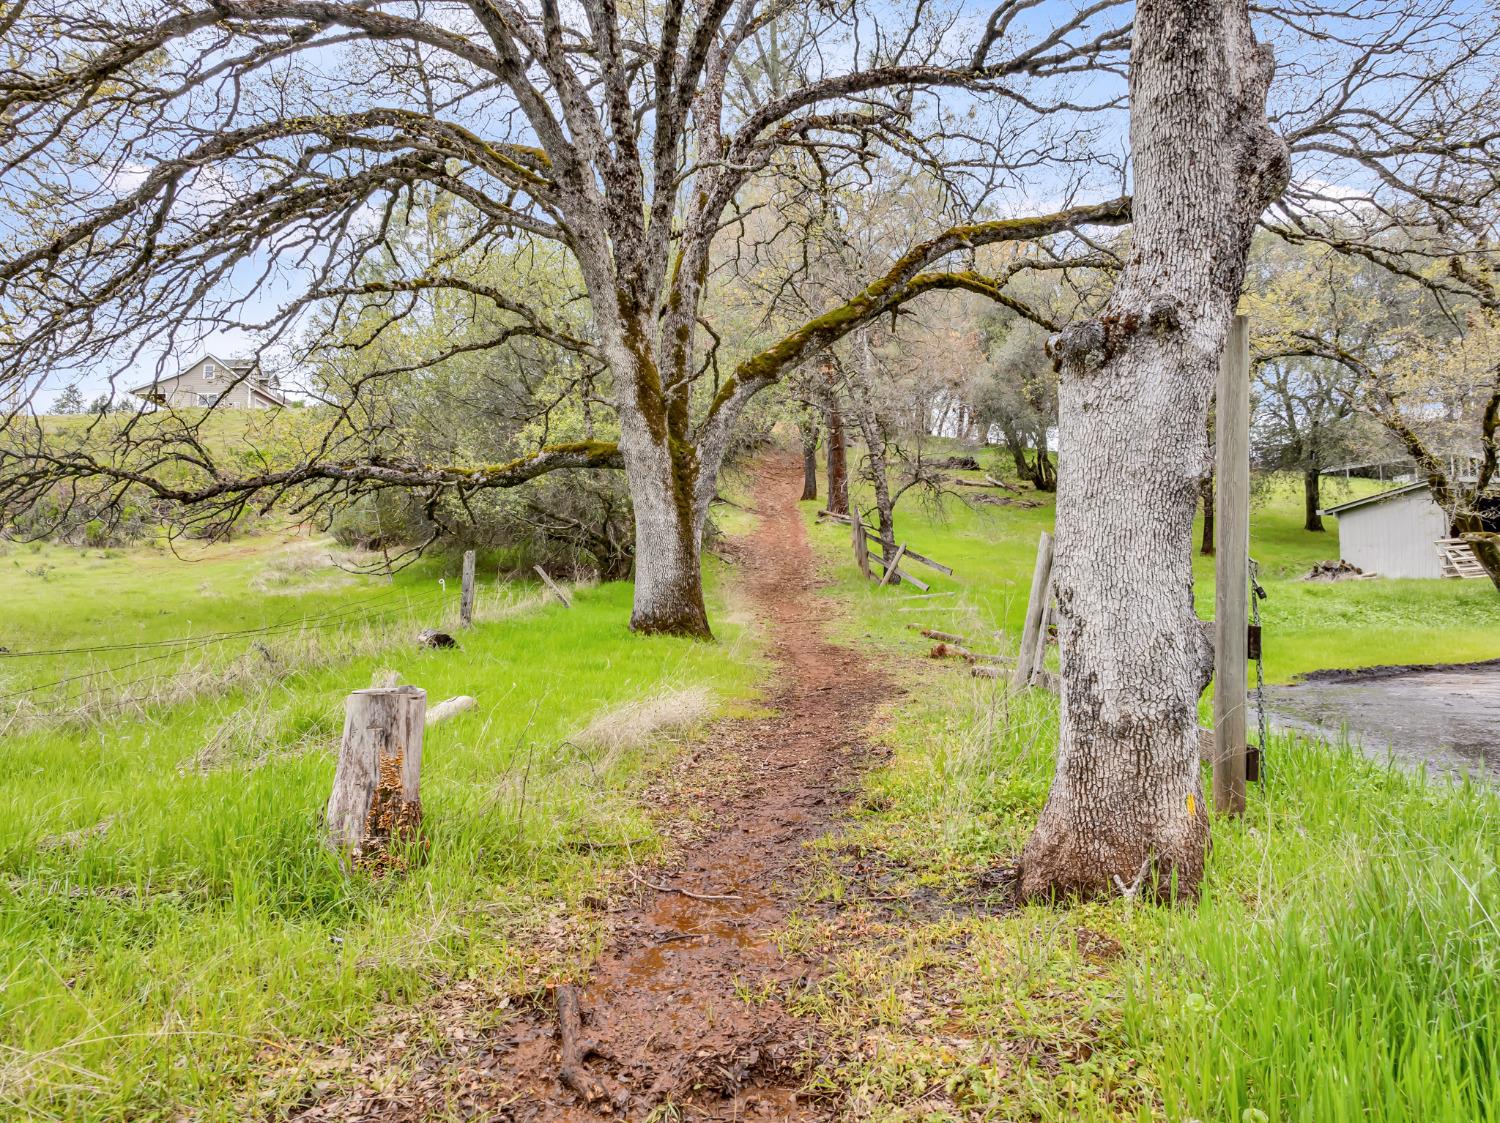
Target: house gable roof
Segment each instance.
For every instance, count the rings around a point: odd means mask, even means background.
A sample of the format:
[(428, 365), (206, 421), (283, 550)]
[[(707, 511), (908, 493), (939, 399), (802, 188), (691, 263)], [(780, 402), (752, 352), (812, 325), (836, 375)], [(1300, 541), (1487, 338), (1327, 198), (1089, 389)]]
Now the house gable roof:
[[(252, 369), (255, 364), (254, 359), (240, 358), (227, 361), (210, 352), (203, 352), (192, 362), (180, 366), (175, 374), (168, 375), (129, 391), (133, 395), (147, 397), (153, 392), (169, 387), (195, 369), (210, 360), (234, 375), (241, 375)], [(251, 380), (248, 384), (253, 394), (258, 394), (276, 405), (285, 406), (289, 400), (276, 388)]]

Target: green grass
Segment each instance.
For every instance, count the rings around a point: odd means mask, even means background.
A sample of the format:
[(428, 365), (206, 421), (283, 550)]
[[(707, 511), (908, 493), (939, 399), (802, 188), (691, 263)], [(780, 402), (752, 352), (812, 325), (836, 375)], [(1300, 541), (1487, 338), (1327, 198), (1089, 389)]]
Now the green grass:
[[(1267, 598), (1262, 602), (1264, 661), (1268, 682), (1284, 682), (1311, 670), (1411, 663), (1465, 662), (1500, 656), (1500, 598), (1487, 580), (1389, 580), (1313, 584), (1300, 580), (1317, 561), (1338, 558), (1336, 521), (1322, 534), (1302, 530), (1301, 485), (1262, 487), (1251, 515), (1251, 553), (1259, 564)], [(921, 602), (926, 612), (882, 617), (876, 633), (893, 639), (904, 623), (919, 619), (941, 628), (945, 618), (985, 631), (1003, 630), (1014, 645), (1022, 627), (1039, 532), (1054, 527), (1054, 497), (1026, 490), (1025, 498), (1042, 501), (1039, 508), (969, 507), (949, 496), (937, 510), (909, 499), (896, 510), (897, 538), (956, 570), (951, 579), (918, 564), (905, 567), (937, 591), (959, 595)], [(828, 558), (841, 561), (833, 570), (843, 592), (877, 602), (893, 595), (862, 588), (849, 561), (845, 533), (829, 527), (816, 531), (816, 540)], [(1211, 619), (1214, 605), (1213, 558), (1194, 554), (1198, 614)], [(873, 498), (857, 488), (857, 499), (866, 510), (873, 508)], [(981, 457), (1002, 471), (1006, 463), (992, 452)], [(1347, 494), (1357, 494), (1369, 481), (1353, 481)], [(1345, 497), (1343, 483), (1324, 502)], [(1201, 521), (1194, 527), (1194, 542), (1201, 540)], [(976, 479), (981, 473), (950, 473)]]
[[(103, 678), (199, 675), (208, 686), (173, 703), (83, 710), (62, 726), (22, 713), (29, 727), (6, 736), (0, 827), (0, 1115), (75, 1120), (242, 1119), (302, 1094), (307, 1057), (355, 1037), (393, 1005), (410, 1005), (453, 980), (474, 976), (521, 994), (584, 963), (596, 934), (593, 923), (567, 919), (569, 907), (602, 883), (623, 842), (655, 848), (654, 833), (632, 794), (670, 754), (670, 739), (605, 748), (576, 734), (609, 707), (697, 687), (731, 704), (751, 697), (760, 672), (757, 653), (721, 610), (715, 645), (629, 634), (630, 587), (624, 583), (577, 589), (573, 610), (484, 582), (477, 626), (461, 635), (462, 651), (419, 649), (410, 640), (418, 624), (449, 620), (456, 597), (455, 559), (437, 559), (397, 576), (394, 586), (348, 579), (328, 566), (287, 571), (274, 544), (256, 542), (218, 549), (192, 567), (151, 552), (9, 551), (23, 565), (0, 584), (5, 645), (14, 651), (113, 640), (137, 642), (248, 627), (390, 596), (403, 608), (370, 621), (267, 638), (264, 678), (242, 671), (262, 655), (241, 639)], [(367, 685), (378, 668), (395, 668), (435, 700), (471, 693), (479, 707), (429, 731), (423, 755), (424, 836), (430, 848), (405, 876), (346, 875), (319, 839), (347, 691)], [(51, 659), (32, 672), (3, 663), (12, 689), (56, 674)], [(723, 608), (718, 569), (709, 573), (713, 606)], [(44, 562), (56, 566), (44, 579), (24, 572)], [(87, 656), (113, 667), (125, 654)]]
[[(1246, 816), (1218, 823), (1200, 902), (1172, 909), (1115, 900), (1009, 912), (982, 875), (1014, 860), (1045, 800), (1057, 730), (1056, 699), (1040, 690), (1012, 696), (954, 666), (915, 659), (925, 648), (903, 625), (915, 621), (980, 636), (990, 626), (1018, 632), (1037, 530), (1050, 523), (1050, 511), (949, 512), (945, 521), (908, 511), (899, 536), (959, 571), (933, 588), (958, 595), (916, 602), (852, 579), (843, 529), (815, 530), (835, 595), (851, 610), (844, 630), (912, 658), (888, 660), (912, 685), (881, 726), (892, 757), (871, 776), (848, 831), (824, 842), (809, 909), (788, 930), (790, 946), (832, 948), (833, 970), (795, 1002), (829, 1032), (816, 1080), (846, 1098), (852, 1116), (887, 1122), (988, 1119), (1261, 1123), (1465, 1123), (1500, 1118), (1500, 796), (1481, 786), (1444, 787), (1379, 765), (1352, 751), (1277, 737), (1267, 750), (1267, 782), (1251, 786)], [(1300, 529), (1296, 508), (1275, 500), (1255, 513), (1255, 551), (1269, 570), (1268, 664), (1279, 678), (1310, 668), (1500, 655), (1494, 592), (1485, 582), (1370, 582), (1307, 586), (1293, 576), (1334, 549)], [(831, 898), (843, 906), (830, 916), (816, 906)]]

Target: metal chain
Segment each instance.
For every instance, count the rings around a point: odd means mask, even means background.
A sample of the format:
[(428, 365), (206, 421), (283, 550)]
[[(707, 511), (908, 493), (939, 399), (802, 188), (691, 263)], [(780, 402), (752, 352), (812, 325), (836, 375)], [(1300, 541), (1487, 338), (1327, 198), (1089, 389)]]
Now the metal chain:
[[(1255, 697), (1259, 729), (1259, 748), (1264, 755), (1268, 739), (1268, 721), (1264, 699), (1264, 677), (1263, 658), (1264, 636), (1262, 635), (1256, 649), (1256, 674)], [(1261, 624), (1260, 601), (1266, 598), (1266, 592), (1258, 580), (1259, 564), (1252, 557), (1249, 561), (1250, 600), (1252, 624), (1258, 628)]]

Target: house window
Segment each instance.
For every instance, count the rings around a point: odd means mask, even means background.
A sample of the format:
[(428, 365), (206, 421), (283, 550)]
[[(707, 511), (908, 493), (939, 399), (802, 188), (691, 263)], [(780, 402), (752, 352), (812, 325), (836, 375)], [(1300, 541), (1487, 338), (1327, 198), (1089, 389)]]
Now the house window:
[(203, 365), (202, 375), (205, 381), (213, 381), (216, 376), (216, 368), (212, 362), (206, 361)]
[(219, 399), (220, 395), (209, 393), (201, 393), (197, 395), (198, 399), (198, 405), (206, 407), (211, 407), (216, 404)]

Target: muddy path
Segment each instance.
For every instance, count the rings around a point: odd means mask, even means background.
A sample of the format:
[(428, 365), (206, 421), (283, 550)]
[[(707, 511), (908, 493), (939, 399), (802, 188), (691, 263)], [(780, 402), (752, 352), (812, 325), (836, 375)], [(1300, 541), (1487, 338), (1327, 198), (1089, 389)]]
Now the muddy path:
[(797, 902), (797, 870), (805, 841), (824, 833), (851, 796), (869, 752), (861, 733), (873, 710), (895, 689), (863, 653), (827, 642), (822, 627), (835, 610), (817, 595), (814, 561), (797, 505), (803, 478), (799, 459), (773, 453), (756, 466), (754, 500), (761, 520), (739, 549), (741, 591), (758, 617), (775, 668), (764, 718), (720, 721), (699, 756), (712, 778), (699, 816), (712, 827), (675, 866), (639, 878), (637, 902), (615, 918), (613, 938), (584, 986), (555, 993), (565, 1024), (577, 1008), (576, 1032), (564, 1032), (555, 1009), (540, 1011), (516, 1031), (513, 1050), (497, 1059), (510, 1087), (500, 1119), (541, 1123), (660, 1117), (687, 1120), (821, 1120), (825, 1111), (801, 1096), (794, 1066), (808, 1051), (810, 1029), (786, 1013), (780, 999), (811, 967), (781, 954), (774, 939)]

